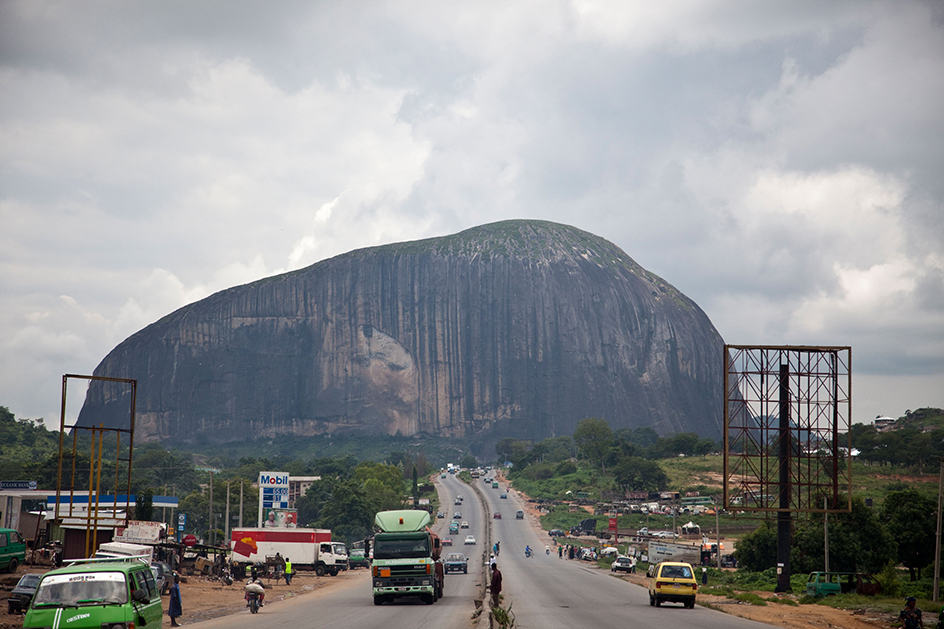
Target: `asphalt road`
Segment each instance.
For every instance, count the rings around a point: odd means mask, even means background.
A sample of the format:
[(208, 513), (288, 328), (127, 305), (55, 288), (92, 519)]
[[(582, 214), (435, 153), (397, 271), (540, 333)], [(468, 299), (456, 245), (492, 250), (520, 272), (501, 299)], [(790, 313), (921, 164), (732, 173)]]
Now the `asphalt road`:
[[(364, 571), (347, 586), (286, 601), (264, 608), (257, 617), (242, 613), (197, 624), (202, 628), (255, 629), (262, 627), (331, 627), (335, 629), (389, 629), (393, 627), (408, 627), (412, 629), (467, 628), (481, 587), (485, 526), (492, 524), (492, 539), (502, 542), (498, 563), (504, 577), (505, 607), (510, 604), (520, 629), (572, 629), (576, 627), (614, 628), (671, 626), (675, 629), (760, 629), (770, 626), (699, 607), (689, 610), (680, 605), (666, 604), (659, 608), (649, 607), (647, 591), (578, 560), (559, 560), (555, 553), (544, 555), (544, 546), (550, 538), (538, 536), (526, 520), (515, 520), (515, 511), (523, 508), (512, 491), (505, 500), (498, 497), (506, 488), (494, 489), (478, 481), (490, 512), (501, 511), (503, 518), (486, 520), (485, 510), (473, 491), (450, 474), (445, 480), (437, 479), (446, 519), (437, 520), (434, 530), (444, 537), (453, 537), (455, 545), (450, 549), (471, 555), (468, 575), (453, 573), (446, 576), (444, 597), (432, 605), (406, 600), (380, 606), (372, 605), (369, 572)], [(457, 509), (470, 524), (470, 529), (451, 536), (447, 532), (448, 523)], [(462, 546), (462, 539), (470, 532), (478, 538), (477, 546)], [(524, 558), (526, 543), (538, 552), (532, 559)], [(465, 497), (462, 507), (451, 504), (458, 493)], [(488, 623), (483, 617), (478, 626), (486, 628)]]
[[(449, 474), (440, 484), (440, 497), (447, 518), (436, 520), (432, 529), (443, 538), (453, 538), (454, 546), (444, 548), (444, 552), (462, 552), (471, 557), (468, 574), (452, 572), (444, 577), (444, 597), (432, 605), (426, 605), (414, 599), (402, 599), (379, 607), (373, 604), (369, 571), (358, 569), (359, 577), (347, 580), (350, 585), (332, 588), (324, 593), (314, 593), (264, 607), (256, 616), (246, 612), (193, 624), (203, 629), (238, 629), (330, 627), (334, 629), (387, 629), (396, 628), (427, 629), (469, 627), (474, 608), (474, 598), (478, 597), (483, 576), (483, 561), (484, 543), (479, 541), (475, 546), (464, 546), (462, 540), (470, 533), (480, 540), (484, 537), (486, 523), (483, 508), (470, 488)], [(460, 535), (448, 535), (448, 525), (455, 510), (470, 524), (470, 529), (460, 529)], [(452, 504), (458, 494), (464, 495), (464, 503), (460, 507)], [(487, 621), (479, 625), (487, 629)]]

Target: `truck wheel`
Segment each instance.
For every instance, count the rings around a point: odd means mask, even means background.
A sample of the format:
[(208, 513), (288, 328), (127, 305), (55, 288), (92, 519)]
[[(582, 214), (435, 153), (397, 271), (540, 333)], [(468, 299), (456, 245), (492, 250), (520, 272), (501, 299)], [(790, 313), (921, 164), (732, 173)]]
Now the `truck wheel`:
[(8, 572), (13, 573), (15, 573), (18, 566), (18, 561), (16, 558), (12, 558), (8, 566)]
[(316, 574), (319, 578), (324, 576), (326, 571), (324, 566), (322, 565), (318, 565), (315, 569)]
[(373, 599), (374, 605), (378, 606), (383, 604), (384, 600), (382, 596), (375, 596)]
[(331, 577), (337, 576), (338, 572), (339, 572), (338, 569), (331, 569), (329, 573)]
[(425, 604), (428, 605), (432, 605), (435, 601), (433, 595), (426, 594), (428, 595), (423, 595), (422, 599)]

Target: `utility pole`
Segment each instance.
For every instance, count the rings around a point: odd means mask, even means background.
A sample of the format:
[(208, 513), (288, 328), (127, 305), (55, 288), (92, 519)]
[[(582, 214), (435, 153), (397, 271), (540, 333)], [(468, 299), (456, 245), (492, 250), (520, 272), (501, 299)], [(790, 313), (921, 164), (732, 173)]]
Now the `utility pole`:
[(715, 510), (716, 520), (716, 531), (717, 567), (720, 571), (722, 564), (721, 556), (722, 556), (720, 540), (720, 507), (716, 506)]
[(225, 540), (228, 546), (230, 537), (230, 482), (231, 481), (227, 480), (227, 493), (226, 497), (225, 520)]
[(792, 542), (792, 515), (790, 511), (791, 484), (790, 473), (790, 405), (789, 364), (781, 364), (779, 375), (779, 454), (778, 458), (779, 474), (779, 510), (777, 514), (777, 585), (774, 592), (791, 592), (791, 577), (790, 554)]
[(239, 515), (239, 527), (242, 528), (243, 526), (243, 481), (244, 480), (240, 479), (240, 492)]
[(940, 460), (939, 489), (937, 513), (937, 521), (935, 553), (933, 589), (933, 601), (938, 603), (940, 591), (940, 572), (942, 525), (942, 501), (944, 501), (944, 459)]
[(213, 472), (210, 470), (209, 495), (209, 510), (208, 514), (209, 518), (209, 541), (210, 545), (214, 545), (215, 541), (215, 536), (213, 512)]
[(830, 570), (829, 555), (829, 543), (828, 520), (828, 498), (824, 496), (824, 529), (825, 551), (825, 570), (828, 574)]

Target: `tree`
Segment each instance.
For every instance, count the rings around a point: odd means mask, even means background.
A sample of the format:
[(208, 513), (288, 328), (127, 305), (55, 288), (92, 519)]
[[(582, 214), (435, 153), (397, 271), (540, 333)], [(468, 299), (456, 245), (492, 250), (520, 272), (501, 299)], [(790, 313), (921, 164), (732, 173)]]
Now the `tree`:
[(739, 564), (750, 571), (759, 572), (776, 565), (777, 561), (777, 532), (775, 527), (771, 526), (770, 522), (764, 521), (758, 528), (742, 537), (738, 544), (734, 554)]
[(467, 454), (462, 457), (459, 463), (460, 467), (468, 469), (475, 468), (478, 466), (478, 462), (476, 458), (471, 454)]
[(617, 482), (624, 490), (646, 491), (659, 491), (668, 486), (668, 478), (657, 462), (643, 459), (639, 457), (623, 457), (613, 469), (614, 477)]
[[(834, 571), (879, 573), (890, 559), (895, 558), (895, 544), (882, 522), (864, 503), (861, 498), (853, 498), (851, 513), (830, 514), (829, 534), (830, 556), (830, 569)], [(822, 516), (818, 514), (808, 519), (798, 522), (793, 534), (791, 557), (791, 568), (796, 573), (806, 573), (825, 569), (825, 555), (824, 530)]]
[(936, 502), (913, 489), (889, 492), (883, 506), (882, 519), (897, 544), (897, 555), (899, 562), (908, 568), (912, 582), (921, 577), (921, 569), (932, 563), (934, 553), (928, 549), (934, 549), (936, 530)]
[(153, 520), (153, 491), (149, 488), (137, 492), (135, 499), (134, 515), (136, 520), (149, 521)]
[(579, 422), (573, 434), (573, 439), (576, 446), (592, 463), (598, 463), (605, 474), (605, 456), (612, 444), (613, 434), (609, 425), (604, 419), (586, 418)]

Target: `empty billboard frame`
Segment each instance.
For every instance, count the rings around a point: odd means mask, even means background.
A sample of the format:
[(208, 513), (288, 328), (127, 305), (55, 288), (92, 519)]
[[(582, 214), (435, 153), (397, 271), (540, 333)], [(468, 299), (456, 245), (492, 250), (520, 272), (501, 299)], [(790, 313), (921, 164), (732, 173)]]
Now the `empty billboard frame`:
[(750, 346), (724, 345), (724, 508), (731, 510), (769, 512), (851, 512), (851, 347), (777, 346)]

